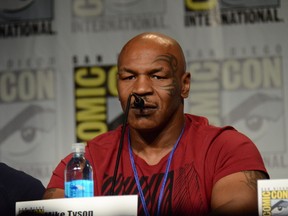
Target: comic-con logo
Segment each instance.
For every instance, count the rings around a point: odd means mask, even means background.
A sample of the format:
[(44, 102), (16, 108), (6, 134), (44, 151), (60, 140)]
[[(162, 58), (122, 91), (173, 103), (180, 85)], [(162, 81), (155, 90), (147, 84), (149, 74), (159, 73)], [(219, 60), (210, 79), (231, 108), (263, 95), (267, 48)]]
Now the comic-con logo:
[(268, 1), (257, 0), (253, 1), (249, 0), (184, 0), (185, 4), (185, 13), (184, 22), (186, 27), (195, 26), (229, 25), (246, 24), (268, 23), (272, 23), (283, 22), (283, 19), (279, 15), (280, 5), (279, 0), (266, 0)]
[(122, 112), (118, 98), (116, 79), (117, 73), (117, 69), (116, 65), (100, 65), (96, 64), (92, 65), (86, 63), (86, 64), (79, 65), (74, 67), (74, 79), (75, 93), (74, 97), (75, 103), (75, 113), (76, 135), (76, 139), (78, 142), (90, 140), (96, 136), (114, 128), (121, 124), (122, 120)]
[(280, 190), (275, 189), (273, 190), (265, 190), (261, 192), (262, 204), (261, 202), (262, 211), (262, 215), (265, 216), (278, 216), (287, 215), (288, 213), (288, 190), (286, 189), (278, 189)]
[[(213, 124), (220, 125), (232, 125), (240, 131), (245, 133), (254, 141), (258, 144), (262, 152), (283, 152), (285, 149), (285, 135), (284, 100), (282, 56), (264, 56), (266, 57), (235, 58), (219, 60), (205, 60), (190, 62), (189, 69), (192, 78), (190, 92), (191, 97), (188, 100), (189, 112), (208, 117)], [(277, 139), (277, 142), (272, 147), (273, 139)]]
[[(6, 68), (0, 70), (0, 116), (1, 120), (0, 125), (0, 156), (2, 160), (13, 164), (21, 170), (25, 170), (29, 173), (41, 178), (49, 176), (44, 170), (51, 169), (44, 162), (53, 160), (53, 151), (51, 147), (55, 143), (56, 131), (56, 107), (55, 109), (56, 87), (56, 73), (51, 59), (37, 58), (36, 60), (32, 59), (27, 59), (7, 60)], [(38, 155), (43, 151), (47, 153), (45, 157), (41, 157), (42, 165), (35, 164), (35, 159), (34, 155)], [(39, 173), (41, 169), (43, 171), (43, 175)]]
[(55, 34), (52, 24), (53, 16), (53, 0), (47, 0), (43, 1), (39, 0), (0, 0), (0, 38), (23, 37), (39, 35), (51, 35)]
[(73, 33), (82, 32), (106, 32), (110, 31), (133, 30), (142, 30), (154, 28), (160, 29), (166, 27), (164, 16), (165, 14), (166, 0), (144, 0), (146, 1), (138, 0), (72, 0), (72, 18), (71, 29)]

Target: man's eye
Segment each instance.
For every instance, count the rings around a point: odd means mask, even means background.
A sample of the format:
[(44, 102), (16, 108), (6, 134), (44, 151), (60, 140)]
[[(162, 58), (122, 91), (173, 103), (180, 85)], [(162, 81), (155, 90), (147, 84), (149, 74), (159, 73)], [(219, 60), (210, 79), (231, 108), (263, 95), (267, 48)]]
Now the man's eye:
[(153, 75), (152, 78), (155, 79), (164, 79), (164, 77), (163, 76)]
[(130, 80), (135, 79), (135, 76), (129, 76), (125, 79)]
[(135, 76), (125, 76), (121, 78), (124, 80), (130, 80), (135, 79)]

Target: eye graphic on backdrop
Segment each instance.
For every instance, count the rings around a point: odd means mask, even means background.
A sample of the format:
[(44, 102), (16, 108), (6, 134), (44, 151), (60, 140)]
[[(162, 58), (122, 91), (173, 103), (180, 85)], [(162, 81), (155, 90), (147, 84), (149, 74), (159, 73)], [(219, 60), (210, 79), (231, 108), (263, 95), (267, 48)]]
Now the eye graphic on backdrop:
[(274, 216), (278, 215), (276, 216), (280, 216), (284, 215), (282, 216), (288, 215), (288, 202), (283, 200), (280, 200), (271, 207), (271, 212), (273, 216), (276, 215)]
[(35, 136), (36, 136), (37, 128), (28, 127), (24, 127), (26, 128), (21, 129), (21, 135), (22, 139), (26, 142), (32, 142)]
[(30, 105), (24, 109), (19, 113), (2, 128), (0, 130), (0, 144), (2, 152), (5, 152), (5, 154), (9, 154), (12, 156), (16, 156), (28, 154), (35, 150), (39, 144), (41, 140), (41, 133), (48, 133), (52, 129), (55, 124), (55, 111), (52, 109), (45, 109), (40, 106), (36, 105)]
[(275, 6), (279, 4), (278, 1), (279, 0), (272, 0), (266, 1), (260, 0), (221, 0), (220, 2), (221, 6), (226, 7), (249, 7), (256, 7), (267, 6), (267, 1), (268, 3), (270, 5), (275, 5)]
[(33, 0), (0, 0), (0, 11), (10, 12), (23, 10), (24, 9), (29, 6), (35, 1)]
[[(105, 13), (112, 14), (139, 14), (147, 12), (154, 13), (158, 11), (163, 9), (164, 0), (158, 0), (157, 1), (151, 0), (144, 0), (146, 1), (140, 0), (105, 0)], [(154, 7), (150, 7), (153, 6), (154, 4)]]
[[(34, 0), (0, 0), (0, 21), (3, 21), (9, 23), (12, 21), (16, 21), (20, 24), (26, 24), (27, 22), (27, 26), (25, 25), (25, 30), (32, 25), (32, 23), (35, 25), (34, 21), (51, 21), (54, 15), (53, 14), (53, 9), (54, 7), (53, 0), (38, 1)], [(48, 25), (47, 22), (46, 25)], [(27, 32), (26, 35), (27, 37)]]
[(259, 139), (266, 134), (270, 127), (271, 123), (278, 121), (284, 113), (283, 106), (281, 98), (277, 97), (270, 96), (262, 93), (258, 93), (251, 96), (245, 100), (227, 114), (223, 119), (225, 124), (229, 124), (233, 125), (236, 129), (245, 133), (249, 133), (249, 137), (254, 140)]
[(0, 0), (0, 21), (1, 19), (6, 20), (8, 20), (17, 18), (20, 19), (20, 17), (14, 13), (20, 13), (27, 9), (28, 8), (33, 4), (34, 0)]
[(131, 10), (139, 8), (139, 7), (144, 4), (141, 4), (141, 1), (137, 0), (110, 0), (106, 1), (106, 6), (110, 11), (115, 13), (119, 13), (123, 12), (124, 13), (128, 11), (127, 9)]

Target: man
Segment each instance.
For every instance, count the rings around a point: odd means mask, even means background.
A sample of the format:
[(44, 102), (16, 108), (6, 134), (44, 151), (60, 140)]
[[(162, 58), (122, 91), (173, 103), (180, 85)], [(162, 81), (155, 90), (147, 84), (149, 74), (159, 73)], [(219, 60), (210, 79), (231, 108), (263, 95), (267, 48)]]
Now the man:
[(41, 182), (41, 181), (21, 171), (15, 169), (9, 166), (4, 163), (0, 163), (0, 171), (1, 175), (0, 184), (0, 211), (1, 215), (10, 216), (15, 216), (15, 206), (16, 202), (21, 201), (37, 200), (41, 199), (45, 191), (45, 188)]
[[(188, 97), (190, 85), (190, 75), (186, 70), (186, 64), (182, 49), (174, 39), (162, 34), (149, 32), (138, 35), (130, 40), (121, 50), (118, 60), (118, 92), (122, 108), (126, 111), (128, 98), (133, 94), (143, 99), (144, 103), (143, 107), (134, 105), (135, 97), (131, 97), (131, 108), (128, 115), (128, 120), (115, 188), (115, 194), (139, 194), (139, 215), (257, 215), (257, 179), (269, 178), (262, 160), (256, 147), (251, 140), (231, 127), (220, 128), (209, 125), (206, 118), (188, 114), (184, 114), (184, 99)], [(94, 169), (95, 195), (109, 195), (112, 187), (114, 169), (121, 132), (121, 127), (115, 130), (99, 136), (90, 141), (86, 149), (86, 157), (91, 162)], [(47, 188), (44, 198), (55, 198), (64, 197), (64, 173), (65, 165), (72, 155), (68, 155), (57, 167)]]

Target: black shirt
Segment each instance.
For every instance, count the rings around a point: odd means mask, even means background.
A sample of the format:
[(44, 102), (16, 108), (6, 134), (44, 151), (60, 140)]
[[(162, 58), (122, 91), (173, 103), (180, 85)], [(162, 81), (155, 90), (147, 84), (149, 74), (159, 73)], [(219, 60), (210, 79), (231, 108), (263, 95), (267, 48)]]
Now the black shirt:
[(5, 164), (0, 162), (0, 171), (1, 175), (0, 180), (0, 209), (1, 215), (10, 216), (15, 216), (15, 205), (17, 201), (22, 201), (37, 200), (42, 199), (43, 193), (44, 195), (45, 188), (41, 182), (41, 181), (31, 176), (24, 172), (20, 171), (8, 166)]

